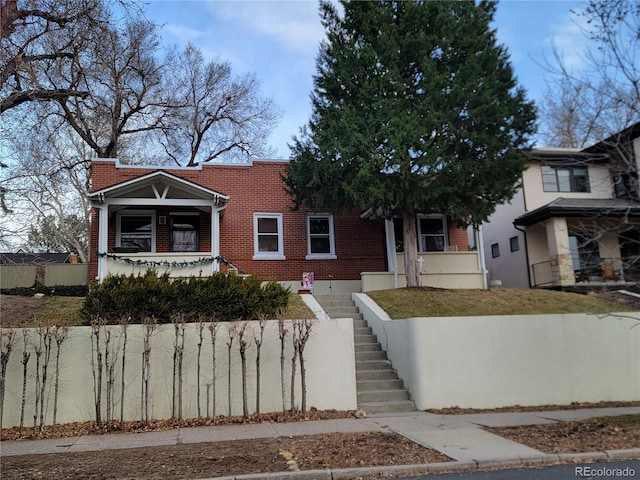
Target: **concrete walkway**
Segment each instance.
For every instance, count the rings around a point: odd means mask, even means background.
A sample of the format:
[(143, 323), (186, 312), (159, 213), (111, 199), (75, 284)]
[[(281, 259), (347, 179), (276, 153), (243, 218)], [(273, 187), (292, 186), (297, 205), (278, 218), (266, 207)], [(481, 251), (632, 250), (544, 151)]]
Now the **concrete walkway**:
[[(420, 412), (369, 417), (362, 419), (344, 419), (302, 422), (184, 428), (172, 430), (134, 434), (115, 434), (14, 442), (5, 441), (0, 444), (0, 456), (73, 452), (160, 446), (193, 443), (228, 441), (246, 439), (319, 434), (337, 432), (364, 432), (381, 431), (398, 433), (422, 445), (440, 451), (454, 460), (439, 464), (296, 472), (278, 474), (278, 478), (339, 479), (383, 472), (398, 475), (439, 471), (466, 470), (498, 465), (510, 465), (518, 463), (543, 464), (566, 460), (640, 459), (640, 448), (625, 450), (563, 455), (550, 455), (484, 431), (483, 426), (496, 427), (546, 424), (558, 421), (577, 420), (598, 416), (612, 416), (626, 414), (640, 414), (640, 407), (624, 407), (620, 408), (598, 408), (560, 411), (443, 415)], [(273, 475), (260, 474), (233, 477), (247, 479), (277, 478)]]

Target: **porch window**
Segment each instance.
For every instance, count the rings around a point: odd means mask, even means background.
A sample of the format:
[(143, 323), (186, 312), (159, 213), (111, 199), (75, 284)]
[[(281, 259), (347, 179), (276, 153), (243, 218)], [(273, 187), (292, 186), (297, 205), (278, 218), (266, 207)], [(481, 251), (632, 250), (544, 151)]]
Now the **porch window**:
[(198, 245), (199, 215), (195, 214), (196, 215), (173, 215), (170, 217), (171, 223), (171, 243), (170, 247), (172, 252), (194, 252), (198, 251)]
[(335, 248), (333, 222), (333, 216), (326, 214), (314, 214), (307, 217), (307, 236), (308, 254), (305, 259), (335, 259)]
[(142, 252), (151, 252), (153, 240), (153, 215), (125, 215), (123, 214), (119, 216), (117, 242), (117, 246), (128, 248), (135, 248)]
[(442, 215), (422, 215), (418, 217), (418, 221), (419, 251), (422, 252), (444, 251), (447, 244), (447, 235), (446, 218)]
[(282, 217), (282, 213), (254, 213), (254, 260), (284, 260), (283, 236)]
[(543, 190), (546, 192), (575, 192), (586, 193), (590, 192), (589, 176), (587, 167), (569, 167), (565, 166), (561, 167), (542, 166), (542, 172)]

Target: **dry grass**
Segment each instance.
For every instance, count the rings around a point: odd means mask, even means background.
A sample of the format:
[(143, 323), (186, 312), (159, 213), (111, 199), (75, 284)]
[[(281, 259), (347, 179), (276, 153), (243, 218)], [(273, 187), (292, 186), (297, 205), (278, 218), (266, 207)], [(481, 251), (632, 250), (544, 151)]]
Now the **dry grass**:
[(300, 319), (315, 318), (315, 316), (308, 306), (304, 302), (298, 294), (292, 292), (289, 297), (289, 303), (287, 308), (284, 313), (284, 317), (287, 319)]
[(85, 297), (75, 297), (47, 296), (44, 300), (43, 308), (35, 317), (33, 325), (77, 326), (82, 324), (82, 320), (80, 316), (80, 309)]
[(432, 289), (434, 288), (410, 288), (369, 292), (369, 296), (394, 319), (417, 317), (464, 316), (535, 314), (582, 313), (605, 313), (619, 311), (629, 311), (629, 308), (597, 297), (593, 295), (544, 290), (499, 289), (493, 290)]

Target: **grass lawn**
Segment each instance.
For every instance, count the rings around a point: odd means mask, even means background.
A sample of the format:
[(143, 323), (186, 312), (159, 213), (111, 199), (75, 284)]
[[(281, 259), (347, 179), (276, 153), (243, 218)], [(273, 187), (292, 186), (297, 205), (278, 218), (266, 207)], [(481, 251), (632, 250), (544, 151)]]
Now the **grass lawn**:
[(44, 304), (42, 310), (36, 314), (33, 325), (45, 325), (68, 326), (73, 326), (82, 325), (82, 321), (80, 315), (80, 310), (84, 297), (47, 296), (44, 300)]
[(466, 316), (571, 313), (606, 313), (616, 311), (630, 311), (623, 306), (597, 297), (591, 294), (586, 295), (574, 293), (545, 290), (504, 289), (488, 290), (455, 290), (424, 288), (406, 288), (401, 289), (367, 292), (369, 296), (394, 319), (417, 317)]

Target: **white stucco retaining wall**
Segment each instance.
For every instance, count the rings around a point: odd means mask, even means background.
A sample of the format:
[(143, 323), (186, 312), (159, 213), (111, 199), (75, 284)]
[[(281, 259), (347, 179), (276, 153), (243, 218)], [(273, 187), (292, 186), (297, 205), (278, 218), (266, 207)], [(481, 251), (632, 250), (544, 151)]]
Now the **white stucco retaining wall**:
[[(311, 334), (304, 353), (307, 376), (307, 407), (344, 410), (357, 408), (353, 323), (351, 319), (314, 320)], [(95, 420), (91, 358), (91, 327), (72, 327), (69, 332), (69, 337), (62, 345), (60, 360), (60, 380), (57, 423)], [(151, 418), (171, 418), (174, 329), (172, 324), (158, 326), (151, 340)], [(280, 344), (277, 321), (268, 321), (261, 353), (261, 412), (282, 411), (280, 372)], [(125, 400), (125, 419), (140, 420), (141, 365), (142, 361), (142, 326), (130, 325), (128, 331)], [(22, 329), (16, 329), (16, 342), (9, 360), (2, 427), (19, 426), (22, 392), (22, 358), (23, 344)], [(183, 418), (197, 417), (197, 324), (186, 324), (183, 365)], [(237, 323), (220, 323), (216, 343), (216, 415), (227, 415), (228, 329)], [(249, 411), (254, 413), (256, 400), (256, 350), (252, 329), (259, 334), (258, 322), (247, 322), (247, 374)], [(233, 415), (242, 415), (241, 363), (237, 337), (231, 345), (231, 397)], [(32, 349), (38, 338), (36, 331), (29, 329), (28, 350), (32, 353), (28, 365), (27, 400), (25, 414), (25, 426), (33, 425), (35, 386), (35, 355)], [(205, 327), (201, 358), (201, 415), (206, 416), (206, 383), (212, 384), (212, 351), (209, 330)], [(47, 410), (45, 423), (50, 425), (52, 420), (56, 346), (54, 342), (48, 373), (46, 401)], [(286, 361), (285, 368), (287, 403), (290, 397), (291, 361), (292, 354), (291, 335), (292, 329), (291, 322), (287, 320)], [(120, 406), (121, 359), (116, 365), (114, 418), (119, 418)], [(111, 345), (119, 345), (121, 334), (120, 326), (111, 326)], [(296, 382), (297, 404), (300, 407), (300, 382), (298, 365), (298, 377)]]
[(353, 294), (353, 298), (381, 343), (399, 376), (404, 381), (419, 409), (459, 406), (465, 408), (491, 408), (514, 405), (568, 404), (572, 402), (640, 401), (640, 312), (633, 312), (630, 318), (581, 314), (559, 315), (522, 315), (510, 316), (413, 318), (393, 321), (365, 294)]

